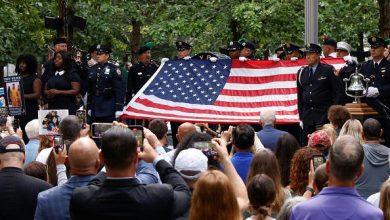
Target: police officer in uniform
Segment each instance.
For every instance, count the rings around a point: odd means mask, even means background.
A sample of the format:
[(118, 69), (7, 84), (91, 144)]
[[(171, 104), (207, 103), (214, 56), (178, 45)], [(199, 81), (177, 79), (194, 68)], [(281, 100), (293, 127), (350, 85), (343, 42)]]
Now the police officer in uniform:
[(177, 50), (177, 54), (175, 58), (176, 59), (184, 59), (186, 60), (191, 58), (190, 54), (191, 54), (192, 45), (188, 43), (183, 40), (177, 40), (175, 43)]
[(127, 101), (128, 103), (131, 99), (144, 85), (156, 71), (158, 67), (157, 63), (152, 60), (151, 59), (151, 46), (145, 45), (141, 47), (140, 47), (137, 53), (138, 57), (139, 63), (132, 66), (129, 70), (127, 85), (126, 103)]
[(283, 45), (283, 50), (284, 48), (285, 55), (284, 59), (287, 60), (291, 60), (291, 58), (301, 58), (303, 54), (303, 51), (300, 50), (300, 46), (294, 44), (288, 43), (287, 43)]
[(379, 120), (381, 122), (384, 132), (383, 136), (388, 146), (390, 143), (390, 61), (386, 60), (384, 56), (384, 51), (388, 44), (385, 40), (379, 37), (370, 37), (368, 40), (371, 46), (371, 52), (372, 60), (362, 63), (360, 71), (365, 77), (370, 79), (370, 85), (368, 88), (365, 100), (365, 102), (373, 108), (378, 112), (380, 117)]
[(240, 57), (245, 57), (247, 59), (251, 60), (255, 59), (256, 49), (256, 47), (254, 43), (247, 41), (242, 43), (242, 48), (240, 53)]
[(228, 54), (231, 59), (238, 59), (240, 55), (240, 53), (242, 49), (242, 45), (237, 41), (231, 41), (228, 46), (227, 48)]
[(330, 65), (320, 63), (321, 47), (315, 44), (310, 44), (306, 46), (306, 58), (309, 66), (302, 67), (298, 72), (297, 79), (298, 109), (302, 127), (303, 124), (303, 138), (302, 143), (307, 144), (307, 135), (312, 133), (324, 124), (328, 123), (327, 115), (328, 109), (331, 105), (338, 104), (341, 102), (343, 96), (342, 85), (340, 78), (336, 76), (334, 67)]
[(102, 45), (96, 45), (97, 59), (97, 63), (90, 68), (88, 76), (88, 90), (87, 109), (90, 114), (92, 123), (95, 122), (111, 122), (115, 120), (115, 112), (123, 110), (125, 92), (120, 71), (116, 65), (108, 62), (110, 56), (111, 50), (110, 48)]

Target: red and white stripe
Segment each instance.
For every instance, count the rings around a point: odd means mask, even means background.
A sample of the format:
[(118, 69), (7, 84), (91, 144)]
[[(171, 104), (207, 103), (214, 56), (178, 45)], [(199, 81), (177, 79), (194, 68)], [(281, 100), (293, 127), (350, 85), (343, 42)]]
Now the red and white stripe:
[[(142, 92), (153, 80), (157, 73), (144, 86), (140, 91), (129, 103), (126, 107), (122, 117), (130, 118), (153, 119), (158, 118), (173, 121), (207, 122), (216, 123), (258, 123), (261, 109), (265, 107), (274, 109), (276, 112), (277, 123), (295, 123), (299, 122), (297, 103), (296, 74), (300, 67), (307, 64), (305, 59), (301, 59), (296, 61), (251, 61), (241, 62), (237, 60), (232, 60), (232, 68), (227, 82), (213, 105), (202, 105), (168, 101), (154, 96), (142, 94)], [(334, 65), (337, 70), (341, 68), (345, 63), (343, 59), (333, 58), (328, 59), (323, 59), (322, 62)]]

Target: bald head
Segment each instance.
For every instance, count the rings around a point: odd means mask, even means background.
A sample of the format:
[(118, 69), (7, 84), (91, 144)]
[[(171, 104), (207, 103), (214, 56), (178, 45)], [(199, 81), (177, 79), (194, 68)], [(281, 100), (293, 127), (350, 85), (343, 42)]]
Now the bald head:
[[(20, 152), (9, 152), (5, 153), (1, 153), (0, 156), (0, 169), (6, 167), (15, 167), (22, 168), (23, 164), (24, 164), (25, 154), (26, 153)], [(7, 150), (15, 149), (19, 149), (20, 148), (19, 146), (14, 144), (11, 144), (6, 147)]]
[(97, 146), (93, 140), (88, 137), (83, 137), (78, 139), (72, 143), (69, 149), (68, 156), (69, 163), (72, 175), (95, 175), (99, 166), (99, 151)]
[(190, 133), (196, 132), (196, 126), (194, 124), (187, 122), (183, 123), (178, 127), (176, 138), (178, 139), (178, 141), (182, 140), (182, 138), (186, 135)]
[(330, 149), (329, 155), (330, 171), (330, 175), (331, 175), (339, 180), (344, 181), (350, 180), (353, 181), (358, 173), (362, 166), (364, 155), (363, 147), (356, 138), (350, 135), (344, 135), (339, 137), (332, 147)]

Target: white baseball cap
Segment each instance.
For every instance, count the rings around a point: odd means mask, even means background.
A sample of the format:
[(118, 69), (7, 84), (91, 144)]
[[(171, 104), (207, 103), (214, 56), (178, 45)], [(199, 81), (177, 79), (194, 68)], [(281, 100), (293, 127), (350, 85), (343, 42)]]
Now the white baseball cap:
[[(195, 149), (196, 148), (191, 148), (182, 151), (179, 153), (175, 161), (175, 165), (174, 167), (184, 178), (191, 179), (195, 179), (199, 178), (200, 174), (208, 169), (208, 159), (201, 150)], [(198, 171), (199, 173), (193, 176), (190, 176), (182, 173), (181, 171)]]

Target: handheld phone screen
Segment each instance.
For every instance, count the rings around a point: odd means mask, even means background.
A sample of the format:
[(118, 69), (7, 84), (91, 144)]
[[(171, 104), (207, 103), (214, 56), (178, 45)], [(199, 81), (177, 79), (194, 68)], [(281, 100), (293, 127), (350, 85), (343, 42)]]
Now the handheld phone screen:
[(137, 141), (137, 146), (140, 151), (143, 151), (143, 138), (144, 140), (143, 127), (141, 126), (133, 126), (129, 125), (128, 127), (134, 134)]
[(313, 160), (314, 171), (315, 170), (317, 169), (317, 166), (318, 168), (321, 164), (325, 163), (325, 158), (322, 156), (313, 156), (312, 160)]
[(53, 138), (53, 146), (56, 153), (58, 154), (60, 149), (63, 151), (64, 149), (64, 143), (62, 135), (55, 135)]
[(216, 151), (213, 150), (214, 146), (214, 144), (210, 141), (201, 141), (199, 142), (194, 142), (193, 145), (194, 148), (197, 149), (201, 150), (206, 156), (211, 157), (216, 155), (217, 154)]
[(111, 128), (114, 125), (111, 123), (92, 123), (91, 128), (91, 134), (92, 138), (102, 138), (104, 132)]

